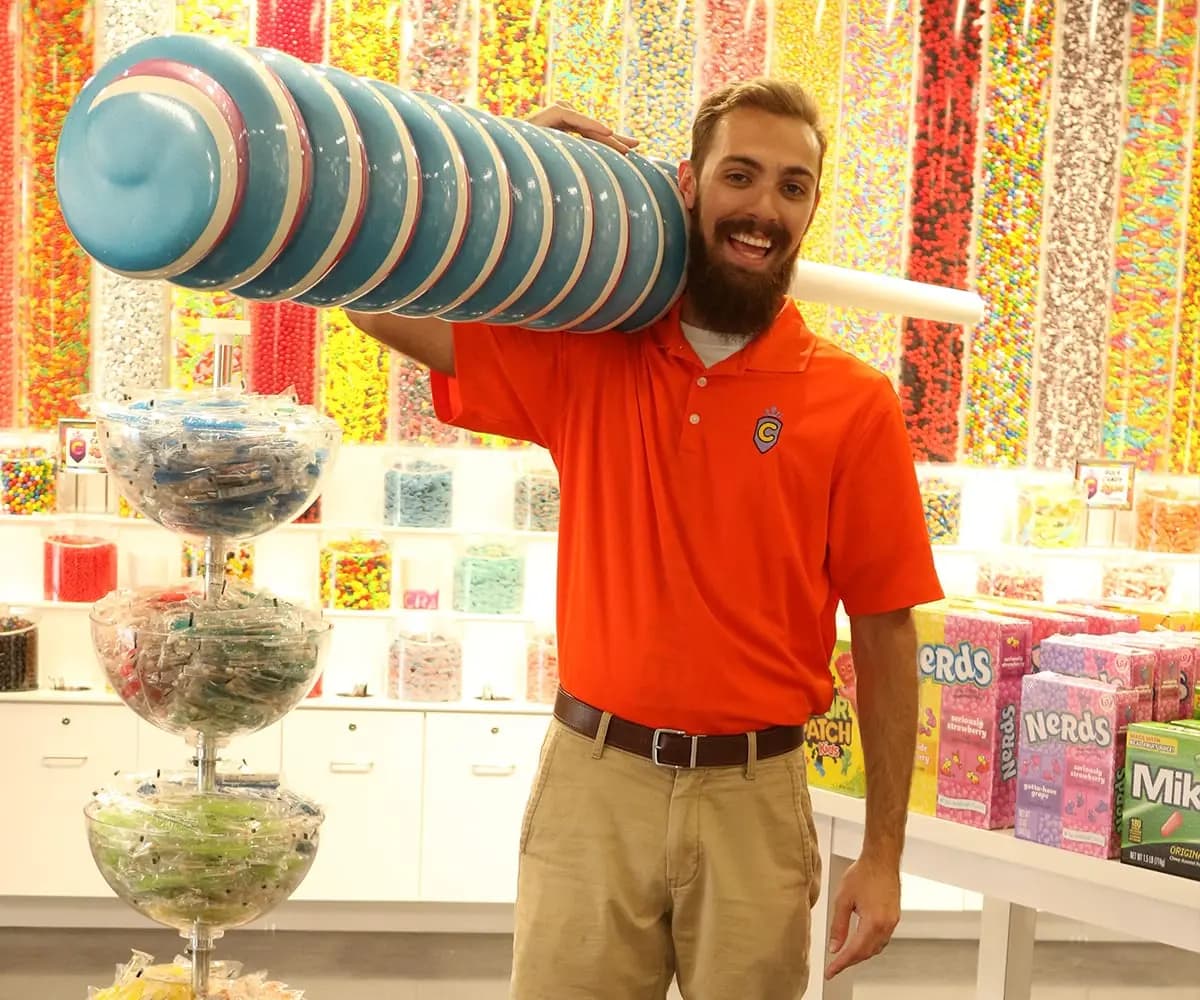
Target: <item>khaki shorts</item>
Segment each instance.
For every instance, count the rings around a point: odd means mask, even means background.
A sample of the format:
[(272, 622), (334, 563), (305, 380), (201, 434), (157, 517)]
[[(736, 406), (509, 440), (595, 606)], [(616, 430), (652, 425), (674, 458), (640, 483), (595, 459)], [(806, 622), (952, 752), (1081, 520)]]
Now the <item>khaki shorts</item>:
[(684, 1000), (797, 1000), (807, 986), (810, 914), (819, 894), (820, 864), (805, 773), (804, 749), (744, 767), (674, 771), (581, 736), (555, 720), (547, 734), (521, 832), (512, 1000), (663, 1000), (675, 975)]

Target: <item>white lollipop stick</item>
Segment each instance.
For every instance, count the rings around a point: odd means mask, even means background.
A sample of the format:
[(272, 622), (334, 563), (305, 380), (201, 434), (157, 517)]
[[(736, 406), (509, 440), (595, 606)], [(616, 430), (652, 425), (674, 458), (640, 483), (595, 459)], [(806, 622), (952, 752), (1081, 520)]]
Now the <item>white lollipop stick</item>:
[(978, 323), (984, 316), (984, 302), (977, 293), (801, 260), (796, 263), (791, 291), (793, 296), (800, 300), (868, 311), (893, 313), (913, 318), (968, 325)]

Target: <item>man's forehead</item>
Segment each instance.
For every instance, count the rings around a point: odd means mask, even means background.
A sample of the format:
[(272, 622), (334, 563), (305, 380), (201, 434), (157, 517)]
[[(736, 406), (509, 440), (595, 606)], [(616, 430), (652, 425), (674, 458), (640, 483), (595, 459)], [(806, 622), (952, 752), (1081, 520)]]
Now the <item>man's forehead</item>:
[(752, 160), (773, 171), (789, 166), (805, 167), (815, 175), (819, 172), (821, 156), (819, 140), (813, 127), (796, 116), (774, 114), (757, 108), (738, 108), (721, 117), (714, 129), (710, 160), (717, 161), (727, 157), (736, 157)]

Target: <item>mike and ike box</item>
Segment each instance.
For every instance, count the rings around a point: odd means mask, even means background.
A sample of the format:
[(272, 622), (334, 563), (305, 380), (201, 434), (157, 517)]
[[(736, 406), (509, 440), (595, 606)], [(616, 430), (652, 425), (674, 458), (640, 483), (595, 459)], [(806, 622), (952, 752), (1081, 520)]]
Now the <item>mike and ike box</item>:
[(811, 786), (860, 798), (866, 795), (866, 779), (857, 709), (856, 690), (856, 677), (849, 639), (838, 639), (830, 663), (834, 684), (834, 697), (830, 709), (822, 715), (811, 717), (805, 727), (808, 781)]
[(1127, 737), (1124, 804), (1120, 854), (1122, 862), (1200, 881), (1200, 721), (1188, 720), (1168, 723), (1143, 723), (1130, 726)]

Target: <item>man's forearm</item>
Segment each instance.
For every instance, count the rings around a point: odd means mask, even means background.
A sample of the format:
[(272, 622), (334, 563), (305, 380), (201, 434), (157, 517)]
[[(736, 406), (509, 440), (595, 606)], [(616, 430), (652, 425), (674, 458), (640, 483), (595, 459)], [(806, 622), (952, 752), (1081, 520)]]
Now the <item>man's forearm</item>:
[(916, 737), (918, 701), (916, 629), (909, 611), (862, 617), (852, 620), (852, 643), (857, 681), (857, 700), (867, 784), (864, 853), (887, 864), (898, 863), (903, 847)]

